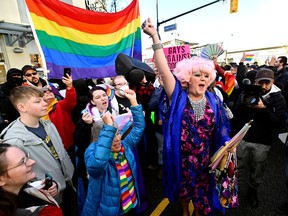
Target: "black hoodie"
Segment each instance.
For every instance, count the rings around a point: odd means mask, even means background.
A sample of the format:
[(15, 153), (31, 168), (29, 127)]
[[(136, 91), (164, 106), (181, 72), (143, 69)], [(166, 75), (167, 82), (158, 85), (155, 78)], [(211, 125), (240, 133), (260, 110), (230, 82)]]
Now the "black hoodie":
[[(10, 94), (11, 90), (17, 86), (21, 86), (23, 81), (23, 77), (22, 72), (21, 70), (15, 68), (11, 68), (7, 73), (7, 81), (4, 83), (0, 85), (0, 132), (11, 122), (18, 118), (19, 117), (19, 113), (13, 105), (10, 100)], [(15, 76), (19, 76), (20, 77), (15, 77)]]

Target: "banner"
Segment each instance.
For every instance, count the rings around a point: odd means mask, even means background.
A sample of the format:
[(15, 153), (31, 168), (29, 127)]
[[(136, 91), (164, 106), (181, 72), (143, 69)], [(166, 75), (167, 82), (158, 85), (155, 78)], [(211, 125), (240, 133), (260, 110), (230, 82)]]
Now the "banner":
[(179, 46), (167, 47), (163, 48), (164, 53), (168, 63), (170, 70), (173, 70), (175, 67), (177, 62), (178, 62), (186, 58), (190, 58), (190, 47), (187, 45), (183, 46)]
[(130, 5), (121, 11), (114, 13), (107, 13), (90, 11), (75, 7), (57, 0), (25, 0), (33, 22), (34, 27), (42, 49), (49, 73), (49, 78), (62, 78), (64, 68), (71, 68), (71, 73), (74, 79), (81, 78), (100, 78), (116, 76), (115, 67), (115, 59), (120, 52), (137, 59), (142, 60), (141, 45), (140, 10), (139, 9), (138, 0), (133, 0)]

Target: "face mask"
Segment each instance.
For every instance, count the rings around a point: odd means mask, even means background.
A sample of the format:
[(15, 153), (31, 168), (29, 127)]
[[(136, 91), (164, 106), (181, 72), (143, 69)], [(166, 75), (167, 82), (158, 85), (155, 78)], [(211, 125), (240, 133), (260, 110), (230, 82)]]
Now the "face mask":
[(21, 86), (23, 82), (23, 79), (22, 78), (14, 77), (10, 77), (9, 80), (10, 83), (15, 85), (16, 86)]
[(119, 93), (121, 96), (125, 96), (125, 93), (123, 93), (127, 90), (129, 90), (129, 86), (127, 85), (123, 85), (123, 86), (118, 89), (120, 89)]

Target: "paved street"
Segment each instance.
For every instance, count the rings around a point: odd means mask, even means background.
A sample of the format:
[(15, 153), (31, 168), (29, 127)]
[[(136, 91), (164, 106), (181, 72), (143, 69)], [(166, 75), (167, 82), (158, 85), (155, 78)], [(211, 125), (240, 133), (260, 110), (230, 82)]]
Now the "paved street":
[[(256, 209), (252, 209), (249, 205), (247, 201), (247, 188), (240, 188), (240, 207), (236, 209), (231, 209), (227, 210), (227, 216), (279, 216), (282, 214), (279, 214), (275, 211), (274, 204), (281, 200), (287, 199), (287, 190), (285, 186), (284, 169), (284, 149), (283, 144), (279, 141), (274, 143), (273, 142), (268, 160), (268, 163), (263, 184), (261, 186), (259, 189), (259, 207)], [(146, 188), (148, 194), (147, 197), (149, 203), (149, 207), (141, 216), (149, 216), (162, 200), (162, 193), (161, 180), (157, 180), (157, 171), (149, 170), (145, 169), (143, 172), (145, 180)], [(163, 216), (181, 216), (181, 208), (179, 203), (170, 203), (160, 215)]]

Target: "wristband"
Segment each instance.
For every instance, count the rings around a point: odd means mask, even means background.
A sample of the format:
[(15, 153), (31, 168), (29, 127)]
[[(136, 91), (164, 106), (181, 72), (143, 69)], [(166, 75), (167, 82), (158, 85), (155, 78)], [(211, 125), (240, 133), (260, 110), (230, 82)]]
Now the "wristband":
[(163, 47), (162, 43), (158, 43), (156, 44), (152, 44), (152, 48), (154, 52), (155, 51), (159, 49), (162, 49)]

